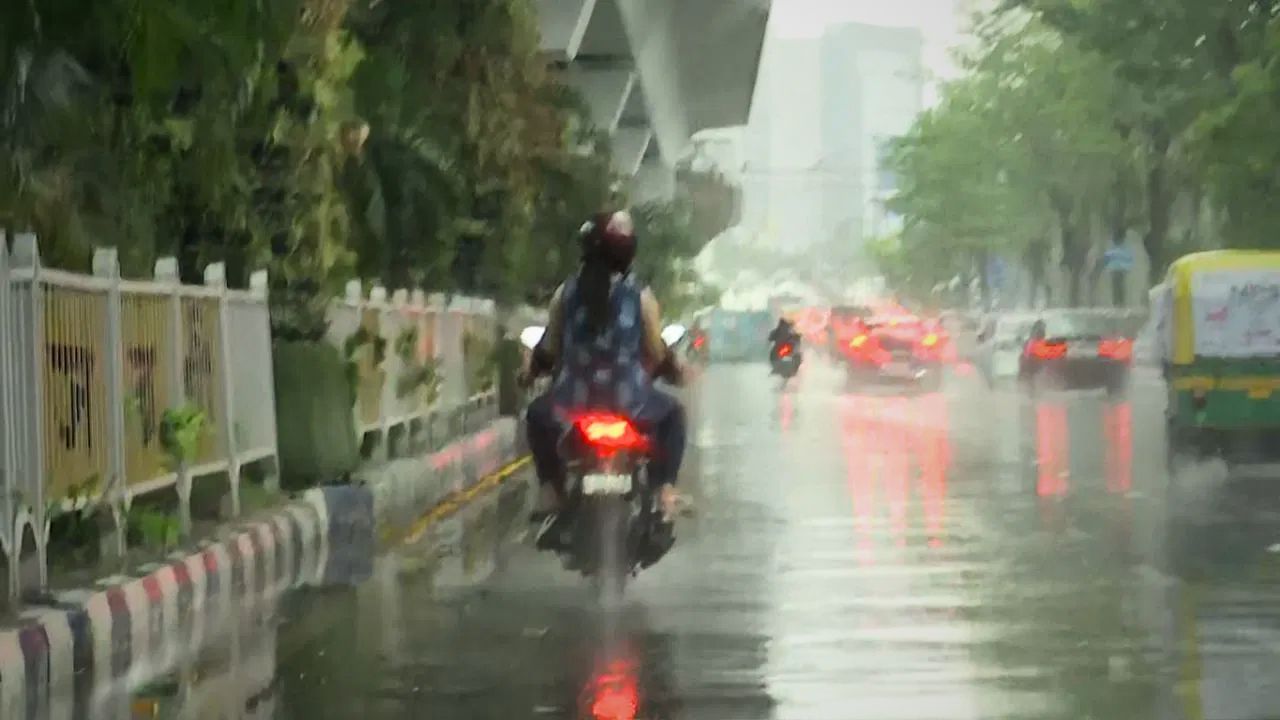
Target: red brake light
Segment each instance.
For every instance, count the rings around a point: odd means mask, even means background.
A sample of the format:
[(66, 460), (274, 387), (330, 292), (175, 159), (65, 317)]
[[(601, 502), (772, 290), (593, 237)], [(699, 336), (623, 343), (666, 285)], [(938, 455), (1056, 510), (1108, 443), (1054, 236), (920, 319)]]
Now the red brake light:
[(695, 337), (693, 341), (693, 345), (695, 349), (700, 349), (705, 342), (705, 337), (700, 335)]
[(1132, 356), (1132, 342), (1124, 338), (1118, 338), (1104, 340), (1099, 343), (1098, 352), (1099, 357), (1118, 361), (1127, 362), (1131, 360)]
[(1052, 342), (1044, 340), (1034, 340), (1029, 343), (1027, 350), (1028, 354), (1040, 360), (1049, 360), (1063, 358), (1066, 354), (1067, 348), (1065, 342)]
[(791, 354), (792, 350), (791, 346), (789, 344), (785, 344), (779, 347), (778, 354), (781, 359), (787, 357)]
[(647, 442), (644, 436), (639, 433), (631, 422), (624, 417), (607, 414), (593, 414), (579, 418), (575, 424), (587, 442), (601, 449), (614, 450), (638, 450), (647, 447)]

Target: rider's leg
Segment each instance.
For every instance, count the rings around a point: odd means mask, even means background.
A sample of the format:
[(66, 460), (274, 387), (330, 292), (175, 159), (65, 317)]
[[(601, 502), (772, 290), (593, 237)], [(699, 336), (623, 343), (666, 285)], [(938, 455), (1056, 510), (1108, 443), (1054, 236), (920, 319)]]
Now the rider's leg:
[(549, 394), (543, 394), (530, 402), (526, 414), (526, 434), (540, 486), (539, 512), (553, 511), (559, 507), (565, 476), (564, 464), (559, 455), (558, 448), (561, 429)]
[(653, 450), (648, 469), (650, 481), (659, 491), (664, 511), (669, 517), (674, 511), (678, 498), (675, 487), (685, 451), (687, 436), (687, 421), (683, 406), (672, 396), (654, 389), (640, 412), (637, 422), (650, 438), (653, 445)]

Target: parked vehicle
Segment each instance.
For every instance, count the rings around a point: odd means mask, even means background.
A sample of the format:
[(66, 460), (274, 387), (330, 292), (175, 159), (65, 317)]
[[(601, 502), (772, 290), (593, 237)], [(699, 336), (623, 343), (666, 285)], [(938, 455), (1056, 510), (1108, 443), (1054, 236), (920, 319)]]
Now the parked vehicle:
[(1168, 392), (1166, 415), (1168, 456), (1171, 467), (1209, 456), (1220, 456), (1229, 464), (1280, 460), (1280, 391), (1280, 251), (1237, 251), (1200, 252), (1182, 257), (1172, 264), (1162, 285), (1152, 292), (1157, 338), (1156, 344)]

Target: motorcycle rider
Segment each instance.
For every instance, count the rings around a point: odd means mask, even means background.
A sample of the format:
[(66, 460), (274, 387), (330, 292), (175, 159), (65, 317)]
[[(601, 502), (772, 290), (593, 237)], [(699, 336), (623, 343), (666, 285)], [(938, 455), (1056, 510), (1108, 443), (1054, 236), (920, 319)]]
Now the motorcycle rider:
[(556, 371), (551, 389), (531, 402), (527, 411), (527, 437), (540, 484), (539, 514), (554, 514), (563, 502), (566, 470), (557, 448), (571, 410), (587, 408), (617, 412), (629, 418), (650, 440), (654, 450), (648, 465), (649, 480), (657, 487), (664, 514), (669, 521), (678, 502), (675, 485), (685, 449), (686, 423), (684, 409), (674, 397), (653, 387), (653, 378), (666, 377), (680, 385), (684, 370), (661, 337), (661, 312), (654, 294), (638, 281), (630, 269), (638, 247), (633, 220), (626, 211), (598, 213), (580, 229), (581, 259), (580, 269), (557, 289), (548, 307), (548, 326), (519, 378), (525, 387), (537, 374)]
[(774, 358), (780, 346), (790, 344), (794, 353), (798, 356), (801, 337), (790, 321), (784, 316), (779, 318), (777, 326), (770, 332), (768, 339), (771, 344), (770, 353), (770, 361)]

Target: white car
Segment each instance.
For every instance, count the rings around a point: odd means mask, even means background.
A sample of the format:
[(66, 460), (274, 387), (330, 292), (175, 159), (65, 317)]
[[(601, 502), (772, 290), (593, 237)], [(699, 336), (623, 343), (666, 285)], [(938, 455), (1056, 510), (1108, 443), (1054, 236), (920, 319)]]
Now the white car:
[(991, 383), (1016, 378), (1019, 370), (1019, 361), (1032, 327), (1040, 315), (1017, 313), (990, 315), (982, 321), (978, 332), (973, 359), (974, 364), (987, 381)]

